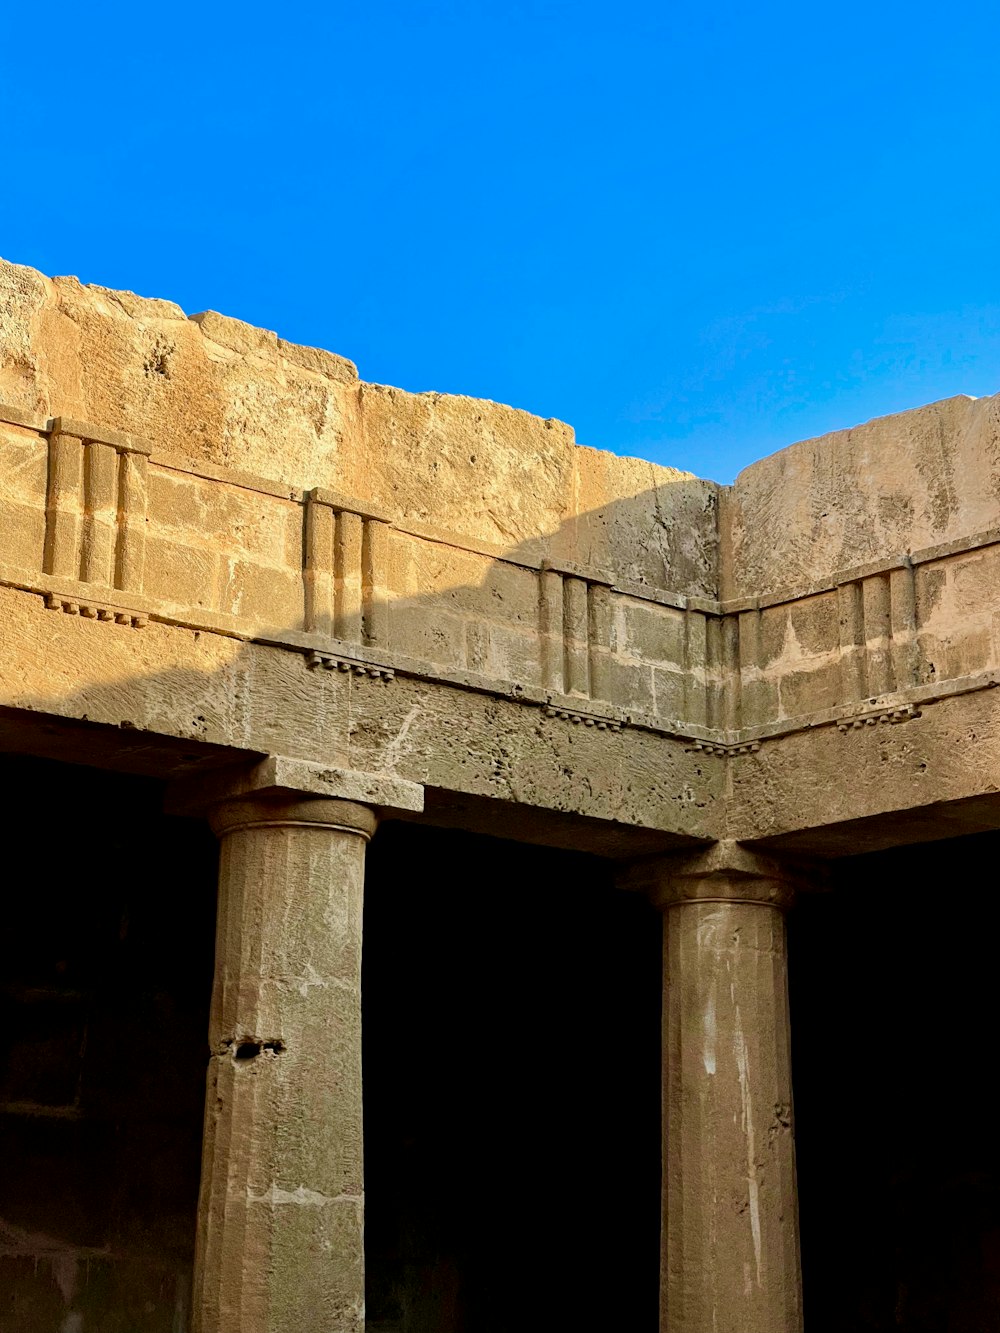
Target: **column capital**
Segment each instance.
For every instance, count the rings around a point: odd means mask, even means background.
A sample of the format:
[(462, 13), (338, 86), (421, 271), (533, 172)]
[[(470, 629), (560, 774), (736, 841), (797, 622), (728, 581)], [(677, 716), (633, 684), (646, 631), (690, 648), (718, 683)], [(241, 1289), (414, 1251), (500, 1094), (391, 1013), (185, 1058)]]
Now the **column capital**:
[(783, 910), (790, 908), (798, 890), (821, 887), (823, 877), (820, 869), (798, 860), (794, 861), (759, 852), (732, 839), (724, 839), (690, 852), (683, 852), (632, 864), (619, 879), (621, 887), (643, 891), (657, 907), (665, 909), (684, 903), (727, 902), (768, 905)]
[(273, 789), (221, 800), (209, 808), (207, 815), (211, 828), (217, 837), (252, 828), (308, 828), (337, 830), (358, 835), (368, 842), (377, 825), (377, 813), (371, 807), (347, 800), (300, 793), (286, 789)]
[[(423, 788), (420, 784), (385, 773), (372, 773), (321, 764), (279, 755), (270, 755), (254, 762), (180, 780), (167, 789), (166, 809), (169, 814), (203, 816), (226, 802), (272, 799), (276, 806), (298, 802), (312, 805), (318, 800), (370, 808), (376, 811), (404, 811), (418, 813), (423, 810)], [(311, 821), (290, 817), (279, 821), (293, 824)], [(262, 817), (244, 822), (264, 822)], [(337, 823), (336, 819), (315, 821)]]

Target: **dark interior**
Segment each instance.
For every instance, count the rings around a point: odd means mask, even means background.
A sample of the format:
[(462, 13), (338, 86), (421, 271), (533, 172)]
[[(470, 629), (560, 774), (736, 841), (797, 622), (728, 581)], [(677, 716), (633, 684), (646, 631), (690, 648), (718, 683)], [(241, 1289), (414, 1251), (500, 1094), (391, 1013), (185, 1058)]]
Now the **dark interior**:
[(640, 896), (613, 891), (608, 864), (576, 854), (412, 825), (385, 824), (369, 848), (365, 911), (364, 1030), (367, 1309), (369, 1333), (537, 1333), (567, 1330), (655, 1330), (658, 1319), (660, 1147), (660, 917)]
[[(642, 1330), (658, 1326), (660, 917), (638, 896), (615, 892), (607, 863), (580, 855), (415, 825), (385, 823), (369, 849), (363, 971), (369, 1333), (532, 1333), (564, 1328)], [(188, 1324), (214, 930), (216, 847), (204, 824), (163, 817), (159, 783), (36, 760), (0, 760), (0, 784), (10, 833), (0, 952), (0, 1333), (184, 1333)], [(843, 860), (833, 892), (804, 898), (789, 917), (796, 1116), (807, 1333), (1000, 1333), (1000, 1161), (995, 1066), (1000, 901), (991, 881), (1000, 835), (988, 834)]]
[[(639, 896), (615, 892), (607, 862), (451, 831), (388, 823), (369, 849), (364, 983), (369, 1333), (498, 1333), (502, 1330), (656, 1327), (659, 1211), (659, 1035), (660, 919)], [(0, 1333), (186, 1333), (188, 1327), (214, 938), (216, 846), (204, 823), (163, 817), (161, 784), (68, 765), (10, 757), (0, 759), (0, 786), (12, 839), (0, 943)]]
[(7, 830), (0, 960), (0, 1333), (186, 1333), (189, 1315), (214, 938), (216, 842), (202, 823), (163, 817), (159, 783), (41, 761), (0, 759), (0, 787)]
[(795, 1102), (806, 1330), (810, 1333), (997, 1333), (1000, 1329), (1000, 1110), (997, 1091), (1000, 906), (995, 870), (1000, 835), (990, 833), (853, 858), (838, 864), (836, 891), (802, 900), (790, 917), (791, 1000)]

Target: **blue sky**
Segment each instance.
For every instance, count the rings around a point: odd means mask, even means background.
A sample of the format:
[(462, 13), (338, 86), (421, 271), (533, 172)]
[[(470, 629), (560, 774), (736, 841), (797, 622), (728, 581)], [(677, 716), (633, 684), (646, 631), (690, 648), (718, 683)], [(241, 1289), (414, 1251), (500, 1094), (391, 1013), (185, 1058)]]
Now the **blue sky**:
[(5, 129), (0, 191), (0, 255), (44, 270), (178, 301), (189, 313), (211, 307), (354, 358), (366, 380), (494, 398), (573, 423), (580, 442), (655, 459), (727, 482), (745, 464), (794, 440), (952, 394), (1000, 391), (1000, 5), (990, 3), (669, 3), (527, 0), (412, 2), (165, 5), (60, 5), (6, 11), (0, 44), (0, 115)]

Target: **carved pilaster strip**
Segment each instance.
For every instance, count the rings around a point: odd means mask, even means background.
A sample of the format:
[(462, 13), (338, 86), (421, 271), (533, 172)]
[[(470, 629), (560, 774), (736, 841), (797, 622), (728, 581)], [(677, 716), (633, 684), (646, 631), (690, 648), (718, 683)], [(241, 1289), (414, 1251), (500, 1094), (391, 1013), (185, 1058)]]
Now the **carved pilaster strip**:
[(706, 722), (709, 727), (720, 728), (725, 725), (722, 693), (723, 685), (723, 649), (722, 618), (717, 615), (707, 615), (705, 621)]
[(372, 645), (387, 646), (389, 639), (388, 559), (389, 525), (377, 519), (366, 518), (363, 525), (362, 546), (362, 586), (364, 643)]
[(484, 674), (488, 669), (490, 653), (490, 642), (489, 627), (485, 622), (470, 620), (465, 627), (465, 660), (468, 670)]
[(768, 718), (766, 684), (761, 675), (761, 615), (758, 608), (739, 613), (738, 647), (740, 688), (740, 715), (736, 725), (761, 724)]
[(684, 717), (694, 725), (705, 726), (708, 718), (706, 681), (707, 659), (707, 617), (703, 612), (688, 609), (684, 614)]
[(841, 585), (837, 588), (838, 604), (841, 683), (841, 698), (844, 703), (857, 701), (867, 696), (863, 597), (860, 583), (852, 581)]
[(590, 673), (588, 631), (589, 627), (587, 583), (585, 579), (573, 576), (564, 576), (563, 581), (564, 606), (563, 611), (566, 692), (570, 695), (590, 696)]
[(740, 618), (735, 615), (729, 615), (721, 618), (722, 658), (722, 677), (721, 681), (723, 725), (727, 730), (735, 730), (740, 726), (742, 689), (740, 654)]
[(545, 688), (561, 694), (565, 692), (563, 636), (563, 609), (564, 605), (563, 578), (559, 571), (542, 566), (539, 576), (539, 632), (543, 681)]
[(304, 569), (305, 629), (332, 637), (334, 628), (334, 587), (333, 583), (335, 515), (333, 509), (317, 500), (313, 493), (306, 498), (304, 521)]
[(44, 572), (60, 577), (77, 579), (80, 571), (80, 531), (82, 512), (83, 457), (82, 442), (80, 437), (61, 432), (57, 426), (50, 437), (49, 445), (45, 539), (43, 563)]
[(362, 642), (362, 516), (357, 513), (343, 510), (337, 513), (334, 562), (335, 612), (335, 636), (345, 642), (358, 643)]
[(340, 497), (317, 488), (307, 493), (305, 506), (303, 572), (306, 630), (351, 643), (387, 645), (389, 637), (388, 588), (388, 555), (389, 523), (384, 516), (366, 514), (347, 506)]
[(51, 426), (46, 507), (46, 529), (43, 568), (46, 573), (107, 588), (141, 591), (147, 512), (147, 472), (150, 447), (136, 437), (64, 418), (56, 418)]
[(610, 665), (612, 650), (612, 601), (610, 588), (601, 583), (593, 583), (588, 586), (588, 624), (590, 697), (601, 700), (610, 700), (612, 688)]
[(115, 560), (114, 583), (118, 589), (140, 592), (143, 586), (148, 505), (148, 457), (140, 452), (124, 451), (119, 453), (117, 487), (118, 494), (117, 541)]
[(896, 686), (891, 645), (890, 586), (889, 575), (880, 573), (865, 579), (862, 584), (863, 616), (867, 655), (866, 668), (867, 696), (874, 697), (891, 692)]
[(114, 447), (107, 443), (90, 441), (83, 445), (84, 511), (83, 518), (79, 578), (85, 582), (108, 587), (113, 583), (118, 514), (117, 491), (118, 456)]
[(890, 607), (893, 663), (897, 688), (905, 688), (920, 682), (920, 655), (917, 634), (915, 571), (911, 560), (907, 558), (902, 568), (890, 571)]

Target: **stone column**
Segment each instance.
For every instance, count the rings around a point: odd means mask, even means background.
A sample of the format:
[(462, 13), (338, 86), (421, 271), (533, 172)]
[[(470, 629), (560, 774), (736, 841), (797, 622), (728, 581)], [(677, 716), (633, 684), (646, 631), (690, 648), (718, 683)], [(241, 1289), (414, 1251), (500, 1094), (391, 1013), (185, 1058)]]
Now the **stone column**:
[(663, 1211), (661, 1258), (661, 1333), (801, 1333), (802, 1319), (794, 1150), (784, 910), (791, 901), (793, 883), (779, 864), (722, 842), (696, 857), (661, 865), (654, 888), (664, 912)]
[(209, 817), (221, 844), (216, 966), (210, 1025), (211, 1048), (196, 1262), (194, 1326), (198, 1333), (360, 1333), (364, 1324), (363, 1193), (361, 1050), (361, 935), (365, 845), (376, 825), (372, 809), (351, 801), (272, 790), (231, 799), (214, 806)]

